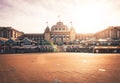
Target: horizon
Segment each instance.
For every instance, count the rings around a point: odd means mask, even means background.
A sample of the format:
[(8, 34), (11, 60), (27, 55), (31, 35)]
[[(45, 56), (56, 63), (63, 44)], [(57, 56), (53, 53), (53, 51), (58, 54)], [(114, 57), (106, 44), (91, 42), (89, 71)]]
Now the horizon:
[[(120, 13), (119, 9), (120, 1), (118, 0), (103, 0), (99, 1), (91, 0), (92, 1), (86, 0), (69, 0), (63, 1), (65, 0), (58, 1), (52, 0), (54, 1), (42, 0), (35, 0), (37, 1), (29, 0), (19, 0), (15, 1), (7, 0), (0, 0), (0, 10), (1, 8), (0, 17), (0, 26), (10, 26), (17, 30), (21, 31), (25, 33), (43, 33), (47, 25), (46, 22), (48, 22), (48, 25), (51, 29), (52, 25), (54, 25), (60, 20), (66, 25), (67, 25), (69, 28), (71, 24), (69, 23), (72, 21), (73, 26), (75, 29), (77, 33), (95, 33), (99, 31), (103, 30), (109, 27), (110, 26), (119, 26), (120, 24)], [(57, 17), (60, 15), (60, 18)]]

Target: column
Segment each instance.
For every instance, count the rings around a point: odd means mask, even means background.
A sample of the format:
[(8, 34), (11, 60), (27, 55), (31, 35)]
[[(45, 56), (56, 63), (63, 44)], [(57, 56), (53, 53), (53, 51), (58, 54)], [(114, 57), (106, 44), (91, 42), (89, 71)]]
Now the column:
[(119, 38), (120, 36), (120, 30), (117, 30), (117, 38)]
[(109, 37), (112, 38), (112, 32), (113, 31), (109, 30)]

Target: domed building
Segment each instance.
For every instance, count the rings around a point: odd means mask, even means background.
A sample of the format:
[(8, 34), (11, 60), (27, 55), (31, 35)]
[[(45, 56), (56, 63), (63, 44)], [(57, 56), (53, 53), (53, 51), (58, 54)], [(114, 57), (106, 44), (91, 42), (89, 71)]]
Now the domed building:
[(64, 25), (64, 23), (60, 21), (58, 22), (50, 28), (47, 26), (45, 31), (44, 34), (44, 38), (49, 41), (51, 41), (56, 44), (58, 45), (62, 45), (68, 43), (70, 41), (76, 40), (75, 39), (75, 34), (76, 34), (74, 29), (71, 25), (71, 28), (67, 27), (69, 26)]

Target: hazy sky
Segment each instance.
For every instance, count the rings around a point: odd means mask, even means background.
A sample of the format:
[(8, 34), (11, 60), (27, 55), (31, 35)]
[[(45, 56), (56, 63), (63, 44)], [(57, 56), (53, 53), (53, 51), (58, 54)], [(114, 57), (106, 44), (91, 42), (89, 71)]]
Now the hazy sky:
[(119, 26), (120, 24), (120, 0), (0, 0), (0, 26), (11, 26), (16, 29), (27, 33), (43, 33), (43, 32), (46, 27), (46, 21), (48, 21), (48, 24), (50, 27), (55, 24), (58, 20), (58, 15), (62, 16), (61, 17), (60, 19), (67, 25), (70, 26), (70, 21), (72, 21), (73, 25), (76, 30), (76, 32), (84, 33), (85, 32), (95, 32), (106, 28), (109, 26)]

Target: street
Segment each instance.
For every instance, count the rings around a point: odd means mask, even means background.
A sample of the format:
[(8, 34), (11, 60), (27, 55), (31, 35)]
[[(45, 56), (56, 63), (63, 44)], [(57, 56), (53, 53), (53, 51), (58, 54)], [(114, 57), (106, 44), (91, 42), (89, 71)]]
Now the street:
[(0, 83), (120, 83), (120, 54), (102, 54), (84, 53), (28, 53), (24, 54), (1, 54), (0, 57)]

